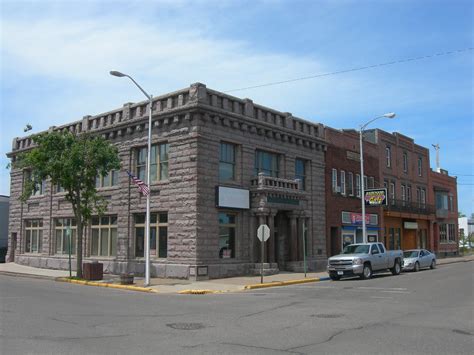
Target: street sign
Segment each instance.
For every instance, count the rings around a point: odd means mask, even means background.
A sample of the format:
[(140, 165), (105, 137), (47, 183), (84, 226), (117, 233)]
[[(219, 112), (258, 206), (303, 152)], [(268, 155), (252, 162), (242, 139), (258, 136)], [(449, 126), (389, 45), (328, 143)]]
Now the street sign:
[(269, 227), (265, 224), (263, 224), (259, 226), (257, 230), (257, 236), (260, 241), (264, 242), (268, 240), (270, 236), (270, 231)]

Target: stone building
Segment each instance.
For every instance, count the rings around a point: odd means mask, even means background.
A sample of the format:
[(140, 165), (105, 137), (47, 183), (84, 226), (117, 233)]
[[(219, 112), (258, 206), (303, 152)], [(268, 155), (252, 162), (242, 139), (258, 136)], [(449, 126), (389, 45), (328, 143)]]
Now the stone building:
[[(196, 83), (185, 89), (154, 98), (152, 107), (151, 214), (150, 232), (152, 276), (187, 278), (216, 278), (253, 273), (260, 256), (260, 245), (256, 237), (256, 228), (265, 222), (271, 229), (270, 239), (266, 243), (265, 262), (272, 271), (302, 269), (304, 239), (309, 269), (323, 269), (326, 262), (324, 179), (324, 127), (254, 103), (248, 99), (241, 99), (208, 89), (204, 84)], [(145, 198), (141, 196), (124, 171), (129, 170), (144, 180), (148, 122), (148, 101), (135, 104), (129, 103), (118, 109), (50, 129), (79, 133), (87, 131), (101, 135), (117, 146), (122, 163), (122, 169), (97, 178), (98, 191), (108, 200), (108, 210), (104, 216), (95, 216), (85, 232), (83, 249), (85, 262), (96, 259), (104, 264), (104, 270), (111, 273), (130, 272), (144, 273)], [(22, 264), (47, 268), (66, 269), (69, 235), (74, 253), (75, 223), (71, 207), (60, 188), (45, 181), (25, 204), (19, 198), (27, 172), (13, 169), (11, 173), (11, 195), (9, 229), (9, 259)], [(31, 137), (15, 138), (9, 157), (14, 160), (17, 153), (30, 149), (32, 145)]]

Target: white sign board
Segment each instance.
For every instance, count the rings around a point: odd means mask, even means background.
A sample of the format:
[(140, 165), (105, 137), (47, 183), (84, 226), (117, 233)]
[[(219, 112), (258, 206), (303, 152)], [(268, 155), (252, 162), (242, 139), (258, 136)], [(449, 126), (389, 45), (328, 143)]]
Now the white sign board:
[(264, 242), (268, 240), (270, 236), (270, 230), (268, 226), (264, 224), (263, 224), (259, 226), (257, 230), (257, 236), (259, 240)]
[(216, 189), (216, 200), (217, 207), (231, 208), (244, 209), (250, 209), (250, 194), (249, 190), (245, 189), (234, 188), (219, 186)]

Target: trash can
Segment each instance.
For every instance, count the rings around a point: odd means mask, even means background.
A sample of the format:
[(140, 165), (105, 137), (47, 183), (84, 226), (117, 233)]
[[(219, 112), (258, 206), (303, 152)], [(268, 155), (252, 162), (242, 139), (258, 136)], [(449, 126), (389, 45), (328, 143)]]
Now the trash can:
[(83, 276), (85, 280), (102, 280), (103, 278), (103, 264), (96, 261), (91, 261), (93, 262), (83, 263)]

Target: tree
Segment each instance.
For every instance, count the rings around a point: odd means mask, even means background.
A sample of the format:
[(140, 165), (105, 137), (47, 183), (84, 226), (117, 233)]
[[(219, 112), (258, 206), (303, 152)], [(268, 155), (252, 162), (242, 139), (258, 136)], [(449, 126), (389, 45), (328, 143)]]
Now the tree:
[(462, 218), (467, 216), (463, 213), (463, 212), (459, 211), (458, 214), (458, 218)]
[(71, 203), (76, 221), (77, 229), (76, 247), (77, 277), (82, 279), (82, 248), (83, 230), (89, 223), (94, 212), (100, 215), (106, 210), (107, 203), (96, 191), (96, 178), (98, 174), (105, 176), (112, 170), (120, 169), (120, 161), (117, 148), (101, 137), (96, 136), (86, 133), (75, 135), (69, 132), (49, 132), (31, 137), (36, 145), (31, 151), (20, 154), (14, 162), (14, 167), (28, 169), (30, 178), (26, 180), (21, 198), (23, 202), (34, 192), (42, 181), (49, 178), (53, 186), (61, 186), (66, 193), (66, 200)]

